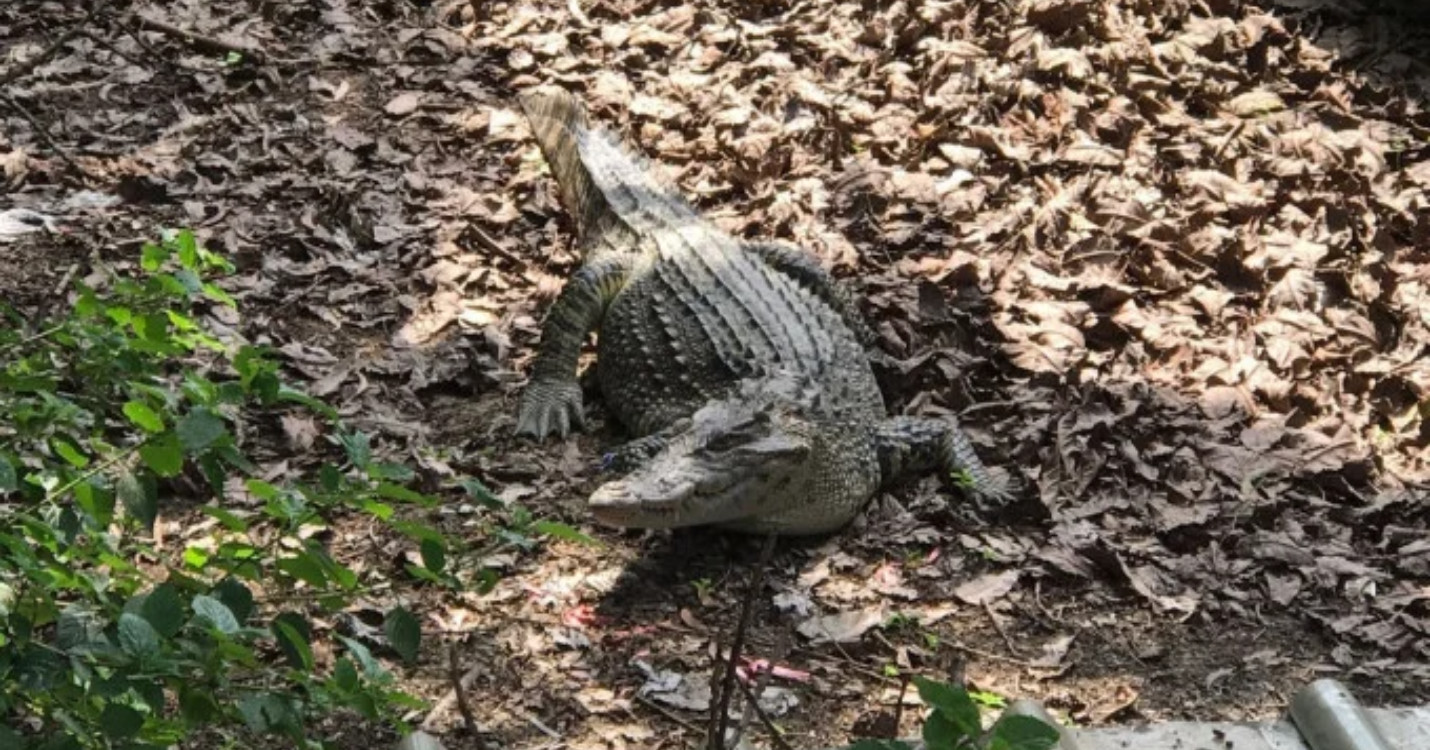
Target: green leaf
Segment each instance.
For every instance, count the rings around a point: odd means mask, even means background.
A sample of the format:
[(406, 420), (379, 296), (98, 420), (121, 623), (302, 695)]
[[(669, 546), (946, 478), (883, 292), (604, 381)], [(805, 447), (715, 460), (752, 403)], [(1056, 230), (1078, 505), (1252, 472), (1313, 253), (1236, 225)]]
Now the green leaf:
[(241, 533), (249, 529), (249, 523), (243, 518), (223, 508), (212, 505), (201, 506), (200, 511), (218, 520), (227, 530)]
[(566, 524), (548, 521), (537, 521), (532, 528), (537, 532), (553, 537), (581, 543), (592, 546), (601, 546), (600, 542)]
[(129, 324), (141, 341), (159, 345), (167, 344), (169, 340), (169, 321), (167, 316), (159, 314), (149, 314), (134, 317)]
[(368, 467), (369, 475), (376, 479), (386, 480), (394, 482), (407, 482), (415, 478), (415, 472), (409, 467), (401, 463), (387, 462), (377, 462)]
[(351, 660), (344, 657), (339, 659), (335, 665), (333, 677), (335, 683), (342, 691), (354, 691), (359, 685), (359, 677)]
[(303, 617), (295, 613), (285, 612), (275, 617), (270, 626), (275, 635), (278, 644), (289, 664), (295, 668), (305, 671), (312, 671), (314, 664), (310, 643), (311, 635), (311, 627)]
[(315, 587), (323, 587), (327, 582), (322, 566), (306, 552), (302, 552), (294, 556), (280, 559), (277, 563), (278, 569), (297, 579), (305, 582)]
[(981, 733), (982, 728), (979, 711), (965, 689), (930, 680), (916, 675), (913, 680), (923, 701), (935, 710), (936, 715), (944, 717), (952, 725), (953, 729), (964, 736), (973, 737)]
[(392, 647), (407, 664), (415, 663), (420, 648), (421, 636), (420, 624), (415, 616), (404, 607), (395, 607), (387, 613), (384, 623), (384, 631)]
[(99, 527), (106, 527), (112, 522), (115, 499), (112, 493), (107, 489), (96, 485), (96, 479), (77, 485), (74, 490), (77, 505), (84, 513), (88, 515), (92, 524)]
[(346, 646), (348, 650), (357, 660), (363, 669), (363, 674), (370, 679), (386, 677), (386, 672), (381, 665), (372, 655), (369, 649), (361, 643), (345, 636), (337, 635), (336, 637)]
[(141, 251), (141, 268), (145, 271), (151, 273), (157, 271), (170, 256), (170, 250), (166, 247), (150, 242), (146, 242)]
[(182, 229), (175, 233), (171, 241), (177, 252), (181, 265), (187, 269), (196, 269), (199, 264), (199, 250), (197, 241), (192, 231), (188, 229)]
[(125, 613), (120, 616), (119, 625), (119, 643), (124, 652), (141, 659), (154, 655), (159, 651), (160, 643), (159, 635), (148, 621), (137, 615), (130, 613)]
[(143, 402), (132, 400), (125, 403), (122, 408), (123, 413), (134, 423), (142, 429), (152, 433), (158, 433), (163, 431), (165, 427), (162, 417)]
[(933, 712), (927, 717), (922, 728), (922, 737), (926, 746), (927, 750), (964, 750), (971, 747), (978, 735), (966, 733), (947, 717), (941, 713)]
[(387, 499), (418, 504), (429, 507), (437, 503), (437, 499), (389, 482), (381, 482), (375, 487), (378, 495)]
[(988, 750), (1052, 750), (1060, 740), (1059, 730), (1036, 717), (1020, 715), (1005, 715), (996, 722), (989, 734)]
[(0, 455), (0, 493), (16, 492), (19, 488), (19, 480), (14, 465), (6, 458)]
[(182, 716), (191, 724), (202, 725), (209, 723), (220, 711), (211, 693), (204, 687), (192, 685), (186, 682), (181, 682), (179, 689), (178, 701)]
[(228, 307), (233, 308), (237, 307), (236, 300), (224, 290), (211, 283), (204, 283), (202, 289), (204, 296), (213, 301)]
[[(186, 268), (175, 273), (174, 277), (190, 295), (195, 295), (202, 290), (203, 282), (196, 272), (190, 269)], [(170, 319), (180, 330), (193, 330), (197, 327), (187, 317), (179, 316), (176, 320), (176, 313), (170, 310)]]
[(140, 458), (149, 469), (159, 476), (167, 478), (177, 476), (183, 469), (184, 456), (177, 437), (172, 431), (149, 440), (139, 450)]
[(210, 593), (216, 598), (225, 604), (240, 623), (246, 622), (252, 614), (255, 605), (255, 601), (252, 593), (248, 587), (236, 579), (229, 577), (219, 582)]
[(976, 705), (987, 708), (1002, 708), (1006, 707), (1006, 701), (1004, 697), (996, 693), (985, 691), (968, 691), (969, 697)]
[(223, 420), (207, 409), (197, 408), (181, 419), (176, 428), (179, 440), (185, 451), (192, 454), (203, 450), (212, 445), (227, 433), (227, 427)]
[(141, 477), (132, 471), (125, 471), (119, 477), (116, 483), (116, 491), (127, 512), (140, 522), (144, 530), (151, 530), (158, 514), (157, 491), (152, 480), (147, 477)]
[(100, 728), (107, 737), (114, 740), (122, 740), (134, 736), (142, 728), (144, 721), (144, 716), (138, 711), (128, 706), (110, 702), (103, 710), (99, 718)]
[(337, 439), (344, 449), (349, 460), (356, 468), (365, 469), (372, 463), (372, 459), (369, 436), (359, 431), (349, 431), (341, 428), (337, 433)]
[(78, 469), (84, 469), (89, 465), (90, 459), (79, 451), (73, 444), (63, 438), (53, 437), (50, 442), (52, 449), (69, 464)]
[(207, 621), (216, 629), (225, 634), (231, 634), (237, 632), (241, 627), (233, 612), (221, 600), (205, 595), (196, 595), (191, 602), (196, 618)]
[(440, 573), (445, 569), (446, 559), (446, 553), (445, 546), (439, 541), (431, 539), (423, 539), (420, 543), (420, 551), (424, 566), (433, 572)]
[(882, 739), (864, 739), (848, 746), (843, 750), (913, 750), (911, 746), (904, 742), (898, 740)]
[(258, 479), (250, 479), (245, 482), (245, 486), (248, 492), (260, 500), (271, 501), (276, 500), (280, 494), (279, 488), (272, 484)]
[(480, 504), (489, 509), (497, 510), (505, 507), (505, 503), (480, 481), (473, 478), (460, 480), (459, 485), (474, 499)]
[(240, 716), (252, 731), (263, 733), (280, 733), (292, 731), (298, 726), (297, 714), (287, 698), (273, 693), (261, 693), (250, 695), (240, 700), (237, 705)]
[(171, 638), (181, 630), (184, 622), (184, 613), (182, 601), (175, 586), (170, 583), (163, 583), (153, 589), (144, 599), (140, 613), (163, 638)]

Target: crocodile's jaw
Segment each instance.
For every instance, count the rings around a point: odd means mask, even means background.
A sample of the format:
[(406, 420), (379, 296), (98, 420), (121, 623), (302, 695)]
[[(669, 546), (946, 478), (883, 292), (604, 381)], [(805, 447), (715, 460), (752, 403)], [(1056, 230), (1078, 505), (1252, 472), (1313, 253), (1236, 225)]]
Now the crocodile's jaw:
[(723, 523), (783, 509), (808, 494), (810, 445), (802, 439), (786, 435), (771, 435), (723, 452), (692, 451), (688, 442), (673, 445), (632, 474), (603, 484), (591, 495), (588, 506), (598, 523), (625, 528), (659, 529)]

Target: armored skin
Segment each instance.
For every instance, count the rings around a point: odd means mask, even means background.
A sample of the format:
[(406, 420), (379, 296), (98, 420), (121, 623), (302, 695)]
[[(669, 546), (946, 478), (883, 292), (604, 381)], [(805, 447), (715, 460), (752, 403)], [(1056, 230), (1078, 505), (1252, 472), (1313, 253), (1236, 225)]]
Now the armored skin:
[(576, 363), (587, 335), (598, 330), (597, 377), (608, 409), (637, 438), (607, 456), (609, 465), (629, 472), (598, 487), (588, 502), (597, 521), (621, 527), (662, 528), (711, 524), (741, 531), (798, 535), (827, 533), (847, 524), (880, 487), (902, 477), (937, 469), (964, 472), (974, 493), (1000, 500), (1007, 496), (1009, 483), (986, 470), (953, 419), (888, 418), (870, 363), (872, 336), (851, 300), (811, 255), (785, 244), (741, 241), (714, 227), (613, 137), (590, 126), (579, 102), (564, 90), (547, 88), (526, 92), (519, 100), (559, 188), (563, 205), (576, 219), (583, 262), (549, 310), (519, 412), (517, 432), (542, 439), (584, 426)]

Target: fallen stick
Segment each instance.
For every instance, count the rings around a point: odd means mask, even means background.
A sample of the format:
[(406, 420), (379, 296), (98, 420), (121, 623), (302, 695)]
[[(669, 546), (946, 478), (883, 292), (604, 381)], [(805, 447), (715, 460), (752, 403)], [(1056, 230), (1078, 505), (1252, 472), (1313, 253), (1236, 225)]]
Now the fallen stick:
[(261, 50), (192, 32), (165, 22), (150, 18), (135, 12), (132, 17), (140, 28), (160, 33), (178, 39), (199, 50), (214, 53), (238, 53), (258, 64), (262, 64), (266, 58)]

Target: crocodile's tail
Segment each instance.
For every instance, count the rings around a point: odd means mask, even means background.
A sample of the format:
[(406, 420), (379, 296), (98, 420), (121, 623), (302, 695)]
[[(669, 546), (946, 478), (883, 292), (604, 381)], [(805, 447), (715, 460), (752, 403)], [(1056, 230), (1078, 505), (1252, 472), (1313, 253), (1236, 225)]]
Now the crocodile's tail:
[(606, 133), (590, 128), (584, 108), (573, 94), (557, 87), (543, 87), (523, 92), (519, 100), (533, 133), (557, 182), (565, 209), (578, 220), (582, 234), (588, 241), (620, 223), (632, 228), (657, 212), (666, 213), (661, 219), (670, 221), (672, 212), (682, 218), (695, 216), (683, 199), (656, 181), (643, 160), (631, 154)]

